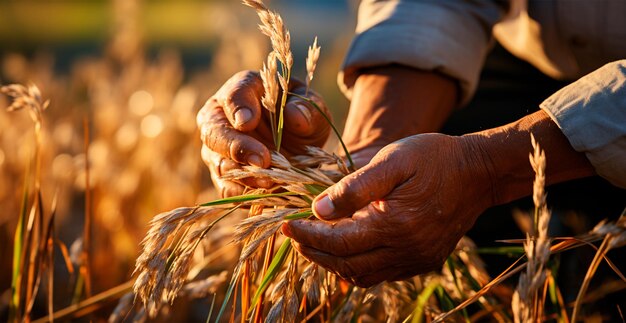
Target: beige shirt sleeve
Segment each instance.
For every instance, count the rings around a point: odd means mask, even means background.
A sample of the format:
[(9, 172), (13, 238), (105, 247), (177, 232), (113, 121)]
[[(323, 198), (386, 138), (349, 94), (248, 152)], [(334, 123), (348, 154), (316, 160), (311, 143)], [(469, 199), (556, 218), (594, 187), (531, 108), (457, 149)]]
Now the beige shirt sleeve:
[(626, 59), (607, 64), (557, 92), (544, 101), (540, 106), (558, 125), (576, 151), (583, 152), (594, 166), (597, 173), (618, 187), (626, 188)]
[(461, 105), (467, 103), (475, 91), (480, 73), (492, 39), (491, 33), (493, 25), (506, 13), (507, 1), (468, 1), (464, 0), (432, 1), (404, 0), (363, 0), (359, 8), (358, 22), (355, 36), (338, 78), (339, 87), (351, 99), (351, 90), (356, 80), (359, 69), (396, 63), (425, 70), (437, 71), (458, 80), (462, 91)]

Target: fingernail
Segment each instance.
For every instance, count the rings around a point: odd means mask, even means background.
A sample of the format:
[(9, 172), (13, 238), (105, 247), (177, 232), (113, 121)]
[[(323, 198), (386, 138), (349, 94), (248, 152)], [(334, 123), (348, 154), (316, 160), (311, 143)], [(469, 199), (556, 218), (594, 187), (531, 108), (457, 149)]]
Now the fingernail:
[(263, 167), (263, 161), (262, 157), (256, 154), (250, 154), (247, 158), (247, 160), (248, 164), (259, 167)]
[(328, 196), (329, 195), (327, 195), (317, 201), (314, 206), (314, 210), (316, 214), (323, 218), (327, 218), (331, 217), (335, 210), (334, 204), (333, 203)]
[(235, 113), (234, 118), (235, 116), (235, 126), (239, 126), (251, 120), (252, 116), (252, 112), (250, 109), (246, 108), (239, 108)]
[(310, 122), (312, 117), (311, 114), (310, 110), (305, 106), (301, 104), (296, 104), (296, 108), (300, 111), (308, 123), (309, 122)]

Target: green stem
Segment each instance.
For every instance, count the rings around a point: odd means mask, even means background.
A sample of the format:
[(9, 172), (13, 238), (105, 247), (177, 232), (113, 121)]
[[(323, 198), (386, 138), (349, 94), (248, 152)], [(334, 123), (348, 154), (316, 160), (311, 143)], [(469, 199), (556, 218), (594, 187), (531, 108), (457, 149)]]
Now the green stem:
[[(272, 261), (255, 294), (251, 303), (251, 309), (254, 309), (261, 295), (266, 291), (270, 284), (278, 274), (281, 268), (287, 257), (288, 253), (292, 247), (290, 238), (286, 238), (283, 242), (279, 249), (276, 253)], [(249, 315), (252, 313), (248, 313), (248, 317)]]
[(291, 220), (307, 218), (314, 214), (312, 212), (311, 210), (307, 210), (309, 211), (305, 211), (297, 213), (292, 214), (284, 217), (284, 220)]
[(284, 109), (286, 105), (287, 97), (289, 92), (288, 91), (290, 77), (291, 71), (287, 68), (283, 68), (283, 77), (286, 74), (287, 88), (283, 90), (281, 98), (281, 103), (279, 111), (279, 118), (277, 127), (276, 150), (278, 152), (280, 152), (281, 145), (282, 141), (282, 137), (284, 125)]
[(24, 187), (20, 212), (14, 238), (13, 264), (12, 281), (11, 289), (12, 291), (12, 295), (9, 310), (9, 322), (19, 321), (19, 314), (21, 287), (22, 250), (24, 241), (24, 233), (25, 219), (27, 215), (29, 184), (29, 176), (30, 172), (28, 167), (27, 170), (24, 182)]
[(354, 162), (344, 142), (343, 141), (339, 132), (330, 119), (316, 103), (312, 100), (304, 96), (291, 92), (289, 94), (297, 97), (306, 101), (315, 107), (318, 111), (324, 118), (331, 127), (339, 141), (349, 162), (349, 168), (352, 172), (356, 170)]
[(282, 193), (260, 194), (241, 195), (239, 196), (225, 198), (201, 204), (198, 206), (204, 206), (202, 207), (221, 205), (226, 204), (246, 202), (266, 198), (275, 197), (292, 196), (296, 196), (300, 194), (292, 192), (284, 192)]

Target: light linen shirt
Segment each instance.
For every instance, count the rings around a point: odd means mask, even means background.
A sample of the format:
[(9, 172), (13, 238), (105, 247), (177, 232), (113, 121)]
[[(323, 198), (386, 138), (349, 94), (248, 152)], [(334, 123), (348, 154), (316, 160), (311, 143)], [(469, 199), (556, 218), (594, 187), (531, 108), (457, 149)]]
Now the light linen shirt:
[(356, 34), (338, 77), (339, 86), (349, 98), (360, 69), (394, 63), (442, 73), (457, 80), (461, 90), (461, 105), (465, 105), (475, 92), (480, 72), (493, 41), (497, 39), (511, 53), (529, 62), (552, 78), (573, 80), (592, 72), (546, 99), (540, 106), (557, 123), (572, 145), (578, 152), (584, 152), (599, 174), (618, 187), (626, 188), (626, 60), (617, 61), (626, 57), (626, 0), (535, 0), (362, 0), (359, 10)]

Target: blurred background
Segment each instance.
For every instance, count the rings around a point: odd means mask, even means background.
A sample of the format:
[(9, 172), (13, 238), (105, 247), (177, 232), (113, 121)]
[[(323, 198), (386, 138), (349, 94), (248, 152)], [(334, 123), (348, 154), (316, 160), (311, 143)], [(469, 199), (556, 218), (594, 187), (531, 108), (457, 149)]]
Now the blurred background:
[[(243, 69), (259, 69), (269, 50), (268, 40), (256, 29), (258, 18), (252, 9), (245, 7), (235, 0), (177, 1), (172, 0), (4, 1), (0, 2), (0, 84), (36, 84), (51, 104), (44, 114), (43, 134), (42, 185), (44, 209), (49, 216), (53, 195), (59, 194), (55, 223), (57, 237), (68, 249), (75, 266), (79, 265), (85, 209), (85, 164), (88, 157), (91, 199), (93, 294), (129, 280), (149, 219), (157, 213), (215, 198), (207, 171), (200, 158), (200, 142), (194, 115), (207, 99), (234, 73)], [(322, 52), (313, 86), (325, 96), (339, 127), (343, 124), (347, 103), (336, 87), (336, 74), (354, 29), (355, 1), (265, 0), (267, 4), (280, 12), (292, 34), (296, 77), (303, 77), (307, 46), (318, 36)], [(12, 247), (26, 173), (32, 162), (34, 151), (33, 123), (26, 111), (6, 112), (10, 100), (0, 96), (0, 304), (6, 306), (10, 294)], [(55, 309), (69, 305), (76, 277), (70, 274), (58, 255), (55, 267)], [(84, 142), (86, 126), (89, 132), (89, 143), (86, 151)]]

